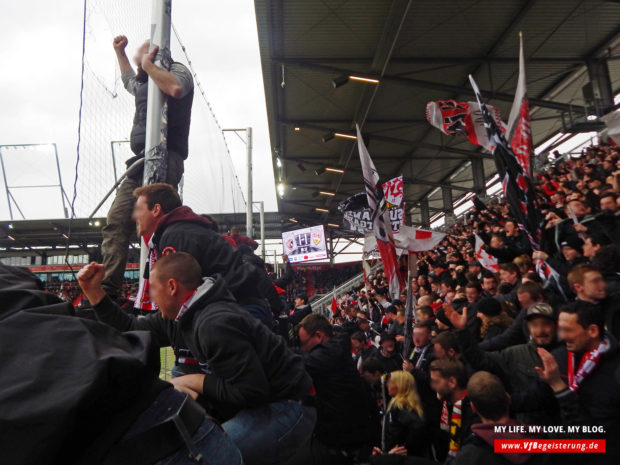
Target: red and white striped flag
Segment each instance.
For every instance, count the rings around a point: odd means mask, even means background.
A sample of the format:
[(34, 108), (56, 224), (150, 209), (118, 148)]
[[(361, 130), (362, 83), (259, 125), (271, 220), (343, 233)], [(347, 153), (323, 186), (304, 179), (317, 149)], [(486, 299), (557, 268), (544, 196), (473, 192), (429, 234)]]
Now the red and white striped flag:
[(498, 259), (494, 256), (485, 251), (482, 247), (484, 243), (480, 237), (475, 233), (475, 256), (479, 263), (486, 269), (494, 273), (499, 273), (498, 263)]
[(522, 34), (519, 34), (520, 40), (519, 75), (517, 87), (507, 126), (506, 137), (515, 155), (525, 174), (531, 178), (530, 167), (530, 158), (533, 150), (532, 135), (530, 123), (529, 101), (527, 93)]

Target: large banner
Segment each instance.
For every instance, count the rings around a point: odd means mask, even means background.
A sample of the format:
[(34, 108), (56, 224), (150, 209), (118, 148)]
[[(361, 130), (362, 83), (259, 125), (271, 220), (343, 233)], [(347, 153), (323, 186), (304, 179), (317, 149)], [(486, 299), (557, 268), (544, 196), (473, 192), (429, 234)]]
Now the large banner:
[[(370, 208), (358, 201), (359, 193), (341, 202), (339, 208), (343, 213), (343, 228), (365, 235), (373, 231), (372, 215)], [(403, 204), (403, 179), (402, 175), (388, 181), (382, 185), (388, 213), (393, 233), (398, 233), (403, 222), (404, 213)], [(361, 193), (365, 196), (367, 194)]]

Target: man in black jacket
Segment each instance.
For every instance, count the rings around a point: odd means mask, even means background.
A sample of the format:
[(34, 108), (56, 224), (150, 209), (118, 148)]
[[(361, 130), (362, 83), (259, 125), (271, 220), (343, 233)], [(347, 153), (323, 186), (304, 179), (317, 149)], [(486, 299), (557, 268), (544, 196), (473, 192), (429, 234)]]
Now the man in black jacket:
[[(141, 187), (134, 192), (136, 199), (133, 216), (137, 224), (139, 235), (147, 238), (149, 246), (149, 260), (145, 274), (148, 279), (149, 269), (160, 257), (182, 251), (190, 254), (200, 263), (203, 276), (222, 275), (228, 289), (242, 306), (249, 312), (270, 327), (272, 318), (270, 309), (259, 287), (263, 277), (255, 266), (244, 263), (242, 255), (216, 232), (212, 230), (212, 225), (207, 219), (194, 213), (189, 207), (183, 206), (177, 192), (169, 185), (160, 183)], [(136, 306), (145, 310), (154, 310), (148, 291), (148, 281), (144, 281), (144, 285), (139, 291), (136, 301)]]
[[(218, 426), (185, 394), (174, 390), (170, 384), (159, 379), (159, 353), (152, 341), (152, 335), (143, 331), (121, 333), (102, 323), (75, 318), (73, 306), (43, 291), (38, 280), (28, 271), (0, 264), (0, 368), (2, 375), (0, 382), (0, 444), (3, 453), (0, 462), (13, 465), (84, 464), (153, 464), (163, 459), (168, 463), (189, 463), (188, 450), (173, 423), (175, 418), (191, 438), (193, 455), (208, 454), (211, 463), (223, 465), (241, 463), (240, 452)], [(155, 434), (165, 428), (165, 434)]]
[(537, 349), (544, 367), (536, 368), (541, 378), (551, 387), (560, 406), (562, 418), (567, 425), (574, 425), (603, 427), (605, 431), (597, 436), (606, 439), (606, 454), (596, 454), (588, 460), (588, 464), (614, 464), (620, 461), (620, 379), (620, 353), (617, 340), (610, 334), (604, 332), (604, 315), (596, 305), (582, 301), (576, 301), (560, 309), (558, 328), (559, 337), (565, 345), (551, 353), (541, 348)]
[(306, 369), (312, 378), (316, 391), (317, 423), (313, 439), (309, 448), (302, 449), (293, 460), (293, 464), (332, 464), (349, 463), (352, 457), (357, 455), (361, 449), (369, 446), (373, 429), (371, 421), (376, 408), (367, 390), (352, 361), (349, 335), (345, 333), (334, 335), (328, 320), (320, 314), (312, 314), (305, 317), (299, 325), (299, 339)]
[[(305, 406), (313, 383), (304, 369), (301, 357), (292, 353), (283, 341), (239, 306), (227, 291), (224, 280), (218, 277), (201, 279), (201, 266), (191, 255), (181, 252), (161, 257), (151, 270), (151, 291), (163, 318), (178, 326), (184, 342), (200, 362), (208, 365), (210, 372), (177, 377), (172, 381), (176, 388), (195, 397), (200, 393), (215, 404), (226, 406), (235, 415), (223, 424), (224, 429), (241, 451), (246, 464), (266, 464), (287, 460), (300, 444), (308, 440), (315, 424), (316, 414), (314, 407)], [(102, 265), (92, 264), (80, 271), (80, 284), (86, 295), (95, 306), (111, 304), (100, 285), (104, 270)]]

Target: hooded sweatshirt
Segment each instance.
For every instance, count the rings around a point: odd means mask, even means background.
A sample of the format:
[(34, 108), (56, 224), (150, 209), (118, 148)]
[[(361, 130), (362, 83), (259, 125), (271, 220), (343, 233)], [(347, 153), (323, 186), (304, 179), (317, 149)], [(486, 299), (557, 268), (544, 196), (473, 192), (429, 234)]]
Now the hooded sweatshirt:
[[(162, 256), (180, 251), (188, 253), (194, 257), (201, 265), (203, 276), (212, 276), (218, 273), (222, 276), (228, 289), (241, 305), (254, 304), (265, 306), (267, 305), (257, 284), (260, 280), (256, 269), (244, 264), (240, 253), (233, 248), (224, 238), (212, 229), (212, 223), (207, 219), (196, 214), (188, 206), (182, 206), (174, 209), (160, 218), (150, 241), (149, 264), (153, 263)], [(145, 271), (145, 278), (148, 279), (149, 265)]]
[(543, 439), (542, 433), (495, 433), (493, 429), (497, 426), (525, 426), (526, 432), (529, 427), (518, 421), (512, 419), (505, 423), (490, 423), (488, 424), (478, 423), (471, 426), (471, 430), (472, 434), (466, 439), (460, 451), (452, 462), (449, 463), (452, 465), (497, 465), (508, 465), (543, 464), (548, 463), (547, 458), (550, 454), (508, 453), (503, 454), (494, 452), (494, 441), (497, 439)]

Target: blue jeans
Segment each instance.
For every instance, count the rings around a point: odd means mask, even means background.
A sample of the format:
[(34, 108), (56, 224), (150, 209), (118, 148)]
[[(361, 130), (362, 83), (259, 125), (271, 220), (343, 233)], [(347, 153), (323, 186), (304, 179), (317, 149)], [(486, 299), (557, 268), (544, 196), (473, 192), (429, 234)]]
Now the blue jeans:
[(241, 452), (244, 462), (248, 465), (263, 465), (283, 462), (293, 456), (297, 449), (309, 440), (314, 429), (316, 421), (316, 411), (313, 407), (303, 406), (300, 401), (286, 400), (271, 403), (261, 407), (241, 411), (234, 417), (222, 425), (224, 429)]
[(193, 461), (188, 455), (188, 449), (184, 447), (172, 455), (162, 460), (158, 461), (155, 465), (195, 465), (198, 463), (205, 465), (243, 465), (243, 461), (239, 450), (227, 435), (211, 420), (205, 418), (199, 428), (194, 434), (192, 438), (195, 445), (194, 448), (202, 454), (202, 462)]

